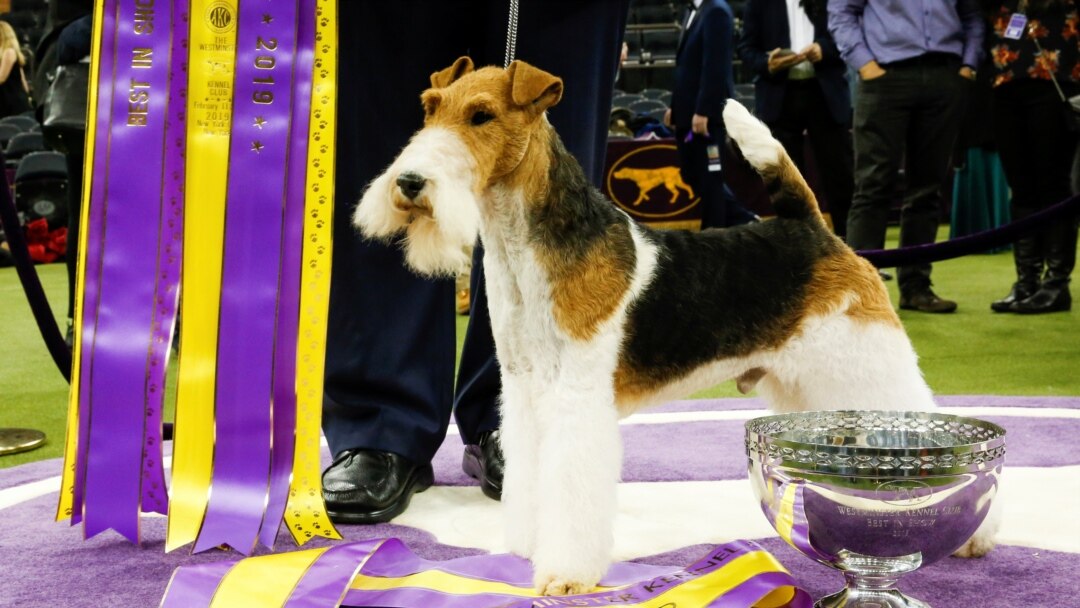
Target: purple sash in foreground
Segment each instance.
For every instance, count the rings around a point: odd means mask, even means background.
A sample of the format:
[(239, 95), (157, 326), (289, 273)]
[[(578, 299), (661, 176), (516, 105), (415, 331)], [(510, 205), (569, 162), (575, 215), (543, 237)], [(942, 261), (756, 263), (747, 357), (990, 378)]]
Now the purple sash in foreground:
[[(92, 363), (80, 383), (80, 390), (89, 390), (89, 430), (84, 495), (84, 531), (88, 537), (110, 528), (136, 543), (142, 490), (144, 448), (153, 469), (162, 467), (160, 440), (147, 447), (144, 427), (147, 410), (152, 407), (148, 394), (148, 366), (152, 350), (154, 298), (158, 275), (157, 256), (163, 192), (161, 177), (164, 149), (165, 116), (168, 99), (170, 29), (171, 11), (167, 5), (155, 11), (153, 27), (143, 27), (136, 0), (119, 0), (116, 22), (114, 89), (110, 105), (99, 105), (99, 113), (111, 111), (109, 130), (96, 133), (96, 138), (108, 137), (104, 199), (90, 202), (104, 205), (99, 295), (92, 347)], [(164, 501), (164, 486), (147, 483), (150, 507), (160, 509)], [(163, 480), (163, 473), (154, 472), (151, 477)], [(160, 405), (156, 416), (160, 425)]]
[(287, 208), (285, 185), (289, 145), (292, 96), (293, 60), (296, 46), (297, 0), (276, 3), (239, 3), (237, 50), (227, 192), (222, 284), (216, 378), (214, 470), (206, 516), (194, 549), (197, 553), (225, 543), (244, 554), (252, 552), (258, 539), (275, 536), (281, 517), (264, 523), (273, 528), (263, 535), (261, 531), (269, 502), (284, 500), (270, 497), (272, 439), (287, 437), (283, 429), (273, 434), (271, 426), (277, 422), (272, 414), (278, 289), (282, 279), (283, 221)]
[[(337, 545), (318, 556), (279, 605), (289, 608), (375, 607), (476, 608), (539, 608), (551, 606), (602, 605), (633, 607), (652, 605), (658, 601), (705, 607), (750, 608), (772, 593), (775, 606), (784, 603), (791, 608), (810, 608), (811, 600), (776, 560), (753, 542), (739, 541), (718, 546), (684, 569), (629, 563), (614, 564), (601, 582), (603, 591), (559, 598), (534, 596), (531, 590), (531, 568), (526, 560), (508, 555), (481, 555), (440, 562), (422, 560), (396, 539)], [(253, 596), (261, 588), (259, 571), (249, 567), (246, 576), (226, 576), (229, 566), (218, 563), (178, 568), (161, 605), (166, 608), (183, 605), (194, 608), (208, 605), (204, 599), (226, 591), (231, 598)], [(269, 567), (275, 555), (244, 560), (260, 560)]]

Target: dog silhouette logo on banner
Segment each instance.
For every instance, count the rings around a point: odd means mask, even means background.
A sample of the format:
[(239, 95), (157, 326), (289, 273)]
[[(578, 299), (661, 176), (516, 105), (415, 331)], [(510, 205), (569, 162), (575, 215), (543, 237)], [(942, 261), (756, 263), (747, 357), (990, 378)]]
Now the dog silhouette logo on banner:
[(679, 170), (676, 146), (672, 143), (638, 142), (610, 142), (608, 159), (613, 159), (607, 167), (604, 186), (609, 198), (636, 220), (656, 226), (678, 228), (698, 227), (701, 213), (697, 208), (701, 199), (688, 184), (684, 182)]

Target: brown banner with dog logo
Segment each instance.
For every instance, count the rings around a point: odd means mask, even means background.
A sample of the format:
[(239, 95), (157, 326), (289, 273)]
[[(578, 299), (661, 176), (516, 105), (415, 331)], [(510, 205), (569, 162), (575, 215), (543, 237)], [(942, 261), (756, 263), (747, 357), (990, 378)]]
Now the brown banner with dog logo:
[(639, 141), (613, 141), (608, 143), (608, 151), (602, 187), (602, 192), (635, 220), (659, 228), (699, 229), (701, 221), (701, 199), (682, 178), (679, 171), (679, 159), (674, 139)]

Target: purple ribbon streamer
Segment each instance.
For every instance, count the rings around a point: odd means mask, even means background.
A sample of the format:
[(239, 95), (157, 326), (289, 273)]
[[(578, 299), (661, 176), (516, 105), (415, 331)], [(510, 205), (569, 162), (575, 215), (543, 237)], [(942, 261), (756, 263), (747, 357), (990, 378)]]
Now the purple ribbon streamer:
[(96, 85), (97, 113), (95, 127), (93, 170), (86, 178), (91, 186), (87, 225), (83, 229), (88, 231), (83, 272), (84, 277), (80, 344), (81, 358), (78, 385), (79, 410), (71, 525), (83, 522), (85, 477), (88, 457), (90, 410), (90, 381), (94, 365), (94, 347), (100, 290), (101, 254), (103, 249), (105, 177), (108, 169), (108, 138), (104, 134), (108, 133), (114, 75), (112, 59), (116, 49), (116, 22), (117, 0), (104, 0), (101, 25), (102, 31), (98, 79)]
[(293, 101), (291, 109), (291, 129), (288, 159), (282, 264), (274, 361), (272, 441), (269, 499), (259, 540), (266, 546), (272, 549), (286, 508), (294, 456), (297, 397), (296, 388), (296, 363), (299, 326), (300, 293), (306, 178), (310, 101), (313, 75), (316, 0), (299, 0), (298, 28), (293, 81)]
[(162, 173), (163, 194), (159, 229), (151, 349), (150, 353), (142, 467), (142, 511), (167, 514), (168, 500), (162, 460), (162, 418), (167, 370), (177, 312), (182, 252), (182, 243), (186, 126), (185, 116), (187, 69), (188, 15), (186, 11), (189, 4), (182, 0), (172, 0), (172, 6), (169, 92), (164, 135), (164, 163)]
[[(295, 1), (261, 6), (241, 3), (239, 10), (229, 180), (227, 195), (215, 410), (216, 429), (213, 478), (206, 516), (194, 549), (197, 553), (224, 543), (246, 555), (254, 550), (268, 508), (271, 461), (271, 422), (275, 333), (281, 264), (286, 166), (289, 132), (292, 68), (296, 42), (297, 8)], [(265, 522), (276, 530), (281, 521)]]
[[(139, 505), (141, 497), (141, 462), (148, 380), (146, 367), (150, 349), (156, 261), (157, 232), (146, 228), (159, 226), (162, 190), (159, 170), (140, 175), (139, 168), (148, 151), (163, 151), (166, 93), (169, 69), (168, 57), (170, 9), (155, 12), (156, 27), (136, 32), (136, 0), (119, 0), (116, 23), (115, 87), (128, 87), (128, 95), (119, 94), (112, 97), (108, 147), (109, 174), (105, 185), (103, 246), (97, 315), (93, 344), (94, 362), (89, 378), (90, 421), (84, 496), (84, 532), (88, 538), (111, 527), (133, 542), (138, 542)], [(157, 465), (161, 465), (160, 447), (157, 443)]]

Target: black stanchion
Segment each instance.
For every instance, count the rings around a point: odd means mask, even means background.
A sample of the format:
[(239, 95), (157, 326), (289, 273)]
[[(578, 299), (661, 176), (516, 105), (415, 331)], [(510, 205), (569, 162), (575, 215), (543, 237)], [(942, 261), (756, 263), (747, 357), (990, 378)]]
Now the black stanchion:
[[(63, 377), (70, 383), (71, 355), (53, 315), (30, 256), (9, 185), (5, 177), (0, 185), (0, 223), (6, 235), (20, 280), (41, 334), (54, 361)], [(0, 428), (0, 456), (36, 449), (45, 443), (46, 435), (39, 430), (15, 428)], [(3, 156), (0, 152), (0, 168), (4, 165)]]
[[(56, 322), (31, 258), (11, 193), (11, 189), (5, 178), (0, 191), (0, 224), (3, 228), (10, 246), (16, 269), (40, 332), (48, 350), (63, 377), (69, 382), (72, 362), (71, 353)], [(3, 156), (0, 152), (0, 166), (3, 166)]]
[(1080, 211), (1080, 194), (1065, 200), (1025, 218), (1000, 227), (938, 243), (886, 250), (860, 250), (855, 252), (865, 258), (877, 267), (883, 268), (937, 262), (964, 256), (1003, 246), (1016, 241), (1018, 237), (1033, 230), (1040, 229), (1051, 222), (1060, 219), (1073, 222)]

